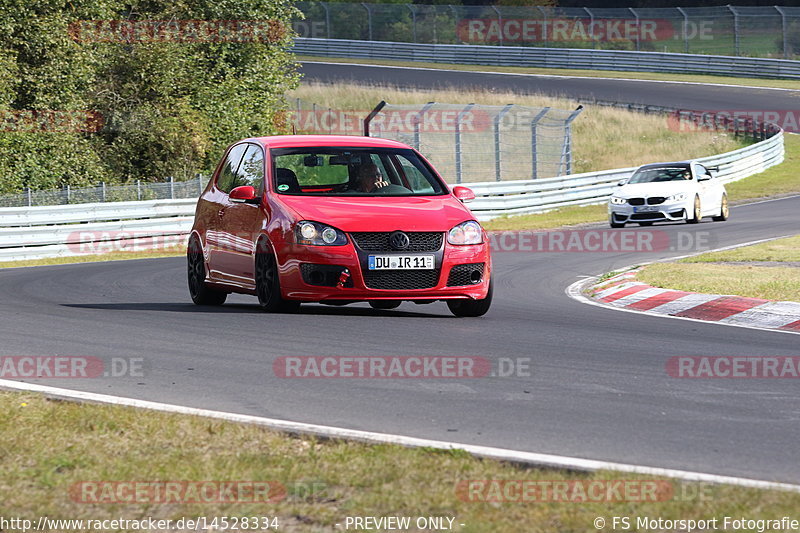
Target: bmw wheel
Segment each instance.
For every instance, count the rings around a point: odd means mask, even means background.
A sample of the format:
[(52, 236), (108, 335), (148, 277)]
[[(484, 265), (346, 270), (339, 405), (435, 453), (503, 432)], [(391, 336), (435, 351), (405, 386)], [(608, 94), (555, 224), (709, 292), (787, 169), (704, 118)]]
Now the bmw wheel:
[(197, 238), (191, 238), (187, 251), (188, 283), (190, 295), (193, 302), (198, 305), (211, 305), (215, 306), (222, 305), (225, 301), (227, 297), (227, 293), (211, 289), (205, 284), (205, 263), (201, 246)]
[(702, 217), (702, 213), (700, 200), (699, 196), (696, 196), (694, 202), (693, 208), (693, 212), (691, 218), (687, 218), (686, 222), (691, 224), (695, 224), (699, 223)]
[(717, 221), (726, 221), (729, 217), (729, 208), (727, 196), (726, 194), (723, 194), (721, 201), (720, 214), (717, 216), (712, 217), (712, 220)]

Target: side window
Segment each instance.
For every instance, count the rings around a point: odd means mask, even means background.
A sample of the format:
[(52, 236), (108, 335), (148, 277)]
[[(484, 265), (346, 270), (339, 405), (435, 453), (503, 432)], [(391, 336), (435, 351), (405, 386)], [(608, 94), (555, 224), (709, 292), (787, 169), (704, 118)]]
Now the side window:
[(264, 165), (264, 157), (262, 149), (258, 146), (251, 144), (248, 146), (238, 170), (235, 186), (241, 186), (246, 185), (253, 186), (260, 195), (263, 191)]
[(228, 194), (236, 186), (237, 176), (237, 172), (244, 153), (248, 145), (244, 144), (240, 144), (231, 149), (224, 163), (217, 180), (217, 188)]

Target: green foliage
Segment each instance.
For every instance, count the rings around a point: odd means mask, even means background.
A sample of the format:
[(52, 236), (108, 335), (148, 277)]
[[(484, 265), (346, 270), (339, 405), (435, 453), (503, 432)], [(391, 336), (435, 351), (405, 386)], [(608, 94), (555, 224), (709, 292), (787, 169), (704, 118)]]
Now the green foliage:
[(276, 133), (274, 115), (285, 107), (283, 93), (297, 85), (296, 63), (288, 52), (290, 32), (275, 32), (272, 42), (139, 42), (100, 42), (96, 39), (75, 39), (74, 24), (80, 21), (123, 20), (137, 21), (192, 20), (221, 21), (278, 21), (287, 29), (296, 12), (289, 0), (179, 0), (171, 4), (145, 0), (0, 0), (0, 112), (22, 110), (91, 111), (103, 117), (104, 127), (98, 132), (61, 131), (44, 133), (28, 128), (28, 132), (13, 131), (6, 120), (0, 131), (0, 192), (14, 191), (25, 185), (37, 189), (69, 184), (75, 186), (99, 181), (154, 180), (189, 178), (212, 170), (225, 147), (239, 138)]

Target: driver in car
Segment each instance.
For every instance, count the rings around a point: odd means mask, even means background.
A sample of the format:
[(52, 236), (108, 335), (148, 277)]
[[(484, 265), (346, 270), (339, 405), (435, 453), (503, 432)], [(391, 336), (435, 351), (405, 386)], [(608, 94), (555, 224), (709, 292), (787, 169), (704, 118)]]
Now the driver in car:
[(389, 182), (385, 180), (379, 168), (373, 163), (366, 163), (359, 168), (357, 184), (358, 189), (360, 192), (371, 193), (378, 189), (388, 186)]

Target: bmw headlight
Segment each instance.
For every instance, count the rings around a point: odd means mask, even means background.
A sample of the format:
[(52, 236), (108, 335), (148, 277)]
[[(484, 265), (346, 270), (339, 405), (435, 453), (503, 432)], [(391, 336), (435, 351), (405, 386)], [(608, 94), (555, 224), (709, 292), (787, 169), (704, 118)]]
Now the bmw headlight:
[(614, 196), (613, 195), (610, 199), (611, 204), (620, 205), (627, 203), (627, 199)]
[(683, 201), (687, 198), (688, 194), (684, 192), (682, 193), (678, 193), (670, 196), (666, 198), (666, 201), (669, 202)]
[(301, 221), (295, 227), (295, 236), (298, 244), (325, 246), (332, 246), (343, 245), (347, 243), (347, 238), (344, 233), (337, 229), (317, 222), (305, 221)]
[(448, 233), (447, 240), (449, 244), (458, 245), (466, 245), (481, 244), (483, 241), (483, 232), (479, 223), (475, 221), (466, 221), (452, 228)]

